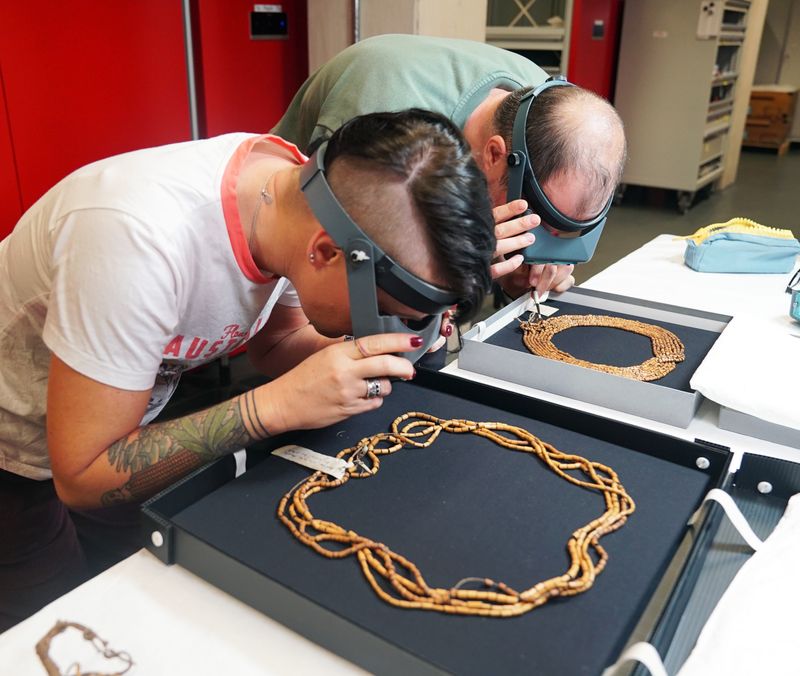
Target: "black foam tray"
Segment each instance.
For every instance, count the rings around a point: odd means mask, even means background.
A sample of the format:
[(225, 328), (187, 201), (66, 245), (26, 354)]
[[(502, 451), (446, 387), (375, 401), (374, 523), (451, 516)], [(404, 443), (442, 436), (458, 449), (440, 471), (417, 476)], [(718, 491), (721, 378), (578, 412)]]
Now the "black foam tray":
[[(686, 522), (707, 491), (726, 482), (729, 453), (441, 374), (420, 372), (419, 384), (398, 384), (381, 409), (323, 430), (288, 435), (248, 449), (248, 472), (233, 480), (233, 463), (229, 457), (197, 472), (145, 505), (148, 544), (152, 530), (159, 530), (166, 542), (148, 547), (167, 563), (178, 563), (326, 647), (376, 673), (541, 674), (597, 674), (615, 660), (687, 532)], [(612, 466), (638, 505), (625, 527), (601, 540), (611, 559), (588, 593), (555, 601), (517, 618), (454, 617), (432, 612), (396, 609), (379, 600), (365, 581), (355, 559), (327, 560), (294, 540), (275, 515), (279, 498), (308, 472), (267, 452), (290, 441), (331, 454), (387, 427), (396, 415), (416, 409), (442, 417), (505, 422), (524, 427), (559, 448)], [(603, 497), (560, 480), (538, 460), (470, 435), (442, 435), (429, 449), (407, 449), (383, 458), (380, 473), (311, 499), (313, 513), (383, 542), (418, 565), (430, 585), (448, 587), (467, 576), (490, 577), (520, 589), (564, 571), (569, 562), (564, 546), (572, 531), (603, 512)], [(700, 454), (710, 462), (706, 470), (697, 469)], [(669, 614), (680, 613), (679, 603)]]

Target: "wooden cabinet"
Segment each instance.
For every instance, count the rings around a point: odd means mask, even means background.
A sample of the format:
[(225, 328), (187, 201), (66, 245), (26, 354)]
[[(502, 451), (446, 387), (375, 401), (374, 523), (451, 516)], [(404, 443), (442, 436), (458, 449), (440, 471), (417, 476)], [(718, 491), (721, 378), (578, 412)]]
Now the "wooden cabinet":
[(790, 134), (795, 113), (798, 91), (796, 86), (782, 85), (754, 85), (751, 93), (749, 110), (743, 142), (744, 146), (768, 148), (777, 150), (779, 155), (785, 154), (789, 147), (791, 140)]
[[(764, 33), (759, 53), (755, 81), (758, 85), (782, 85), (800, 90), (800, 0), (770, 0), (768, 8)], [(800, 142), (800, 105), (795, 105), (794, 119), (788, 137), (790, 141)]]

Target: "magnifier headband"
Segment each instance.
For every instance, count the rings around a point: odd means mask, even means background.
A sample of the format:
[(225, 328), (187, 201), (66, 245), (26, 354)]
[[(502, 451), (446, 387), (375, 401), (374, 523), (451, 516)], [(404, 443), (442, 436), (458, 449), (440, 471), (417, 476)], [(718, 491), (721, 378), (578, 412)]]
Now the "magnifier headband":
[(613, 202), (613, 194), (598, 214), (589, 220), (574, 220), (557, 209), (544, 192), (533, 170), (529, 156), (526, 133), (528, 116), (536, 97), (549, 88), (557, 86), (574, 86), (561, 76), (553, 76), (523, 96), (515, 118), (512, 137), (512, 151), (508, 159), (509, 168), (508, 181), (508, 201), (522, 197), (527, 200), (531, 209), (541, 217), (542, 221), (559, 230), (572, 233), (585, 233), (604, 223)]
[[(413, 274), (398, 264), (364, 233), (346, 212), (332, 191), (325, 177), (324, 157), (328, 142), (321, 145), (301, 170), (300, 185), (315, 216), (326, 231), (345, 252), (349, 258), (348, 264), (364, 262), (373, 265), (376, 285), (398, 301), (415, 310), (429, 315), (441, 314), (458, 302), (460, 298), (451, 291), (432, 284)], [(369, 242), (371, 252), (364, 251), (364, 242)], [(352, 242), (358, 242), (358, 246), (352, 246)]]

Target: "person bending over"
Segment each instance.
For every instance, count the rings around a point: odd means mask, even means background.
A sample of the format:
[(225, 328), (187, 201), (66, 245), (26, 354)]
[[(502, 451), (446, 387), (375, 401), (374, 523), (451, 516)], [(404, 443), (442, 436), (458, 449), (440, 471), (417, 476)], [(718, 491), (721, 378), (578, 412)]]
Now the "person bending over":
[[(534, 233), (528, 231), (540, 224), (538, 215), (520, 216), (528, 207), (523, 199), (506, 203), (507, 166), (514, 120), (522, 94), (547, 80), (547, 74), (527, 58), (487, 44), (465, 40), (409, 35), (383, 35), (368, 38), (340, 52), (308, 78), (273, 131), (304, 149), (313, 149), (343, 123), (359, 114), (416, 107), (443, 113), (462, 129), (476, 160), (488, 179), (494, 211), (498, 244), (492, 273), (507, 293), (515, 297), (531, 289), (564, 291), (574, 283), (572, 265), (524, 265), (522, 256), (514, 253), (533, 242)], [(622, 173), (626, 153), (623, 127), (618, 114), (606, 100), (580, 87), (553, 87), (539, 94), (529, 114), (526, 137), (532, 167), (549, 200), (565, 215), (576, 220), (588, 220), (596, 216), (610, 199)]]
[[(291, 430), (321, 427), (377, 407), (392, 390), (390, 378), (413, 379), (413, 363), (398, 355), (420, 349), (421, 337), (402, 332), (360, 336), (356, 342), (341, 339), (352, 330), (345, 253), (315, 213), (300, 178), (306, 159), (294, 145), (274, 136), (238, 133), (127, 153), (88, 165), (62, 180), (25, 213), (9, 237), (0, 243), (0, 511), (3, 515), (3, 536), (0, 540), (0, 626), (10, 626), (88, 575), (85, 548), (93, 523), (113, 521), (111, 511), (145, 499), (201, 465), (264, 438)], [(333, 133), (325, 151), (325, 176), (337, 200), (365, 235), (412, 275), (446, 292), (466, 312), (479, 306), (490, 283), (489, 267), (495, 243), (487, 185), (458, 129), (444, 117), (422, 110), (359, 116)], [(176, 387), (181, 372), (223, 356), (246, 343), (253, 363), (274, 380), (219, 405), (167, 422), (152, 422)], [(371, 287), (382, 314), (418, 321), (430, 314)], [(136, 538), (119, 546), (117, 558), (142, 546)]]

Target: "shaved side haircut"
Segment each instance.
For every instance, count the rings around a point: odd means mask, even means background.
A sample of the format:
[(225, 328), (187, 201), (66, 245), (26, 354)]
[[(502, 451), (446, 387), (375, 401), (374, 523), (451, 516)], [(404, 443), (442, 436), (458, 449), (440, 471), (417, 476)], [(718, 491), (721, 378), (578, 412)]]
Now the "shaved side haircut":
[(331, 188), (348, 214), (388, 255), (411, 272), (430, 262), (438, 272), (437, 283), (455, 292), (462, 300), (459, 304), (459, 316), (469, 317), (479, 308), (491, 282), (489, 269), (495, 246), (493, 217), (485, 179), (459, 129), (444, 116), (427, 111), (413, 109), (395, 113), (376, 113), (355, 118), (331, 135), (325, 157)]

